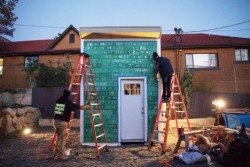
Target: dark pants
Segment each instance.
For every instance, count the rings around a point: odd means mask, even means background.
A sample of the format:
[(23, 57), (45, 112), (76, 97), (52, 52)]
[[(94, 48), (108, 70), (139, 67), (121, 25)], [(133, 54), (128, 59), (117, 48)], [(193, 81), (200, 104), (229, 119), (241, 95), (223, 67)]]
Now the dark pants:
[(162, 98), (164, 99), (168, 98), (166, 99), (170, 98), (171, 94), (171, 90), (170, 85), (171, 87), (171, 82), (173, 75), (168, 75), (170, 76), (163, 77), (162, 80), (163, 87)]

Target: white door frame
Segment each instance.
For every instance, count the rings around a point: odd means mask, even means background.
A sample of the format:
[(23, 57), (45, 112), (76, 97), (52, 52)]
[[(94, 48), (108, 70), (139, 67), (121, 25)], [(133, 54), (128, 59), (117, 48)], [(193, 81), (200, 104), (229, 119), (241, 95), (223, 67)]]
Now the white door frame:
[(144, 99), (143, 103), (144, 111), (144, 139), (145, 143), (147, 140), (148, 124), (148, 117), (147, 98), (147, 78), (145, 77), (140, 77), (134, 76), (136, 77), (119, 77), (118, 80), (118, 143), (121, 143), (121, 92), (121, 81), (124, 80), (143, 80), (144, 88)]

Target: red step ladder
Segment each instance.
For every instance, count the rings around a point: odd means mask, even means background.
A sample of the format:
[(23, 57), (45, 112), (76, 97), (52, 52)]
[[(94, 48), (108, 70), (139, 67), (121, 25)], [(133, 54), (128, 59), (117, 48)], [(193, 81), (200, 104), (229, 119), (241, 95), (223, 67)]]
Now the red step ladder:
[[(167, 142), (170, 125), (170, 120), (172, 116), (174, 116), (176, 125), (177, 135), (178, 133), (179, 126), (178, 119), (178, 113), (184, 114), (184, 115), (186, 119), (189, 131), (191, 132), (191, 127), (189, 121), (187, 112), (180, 86), (178, 79), (176, 75), (175, 74), (172, 78), (171, 87), (171, 97), (169, 102), (163, 104), (162, 99), (161, 99), (155, 121), (154, 125), (149, 144), (148, 145), (148, 149), (150, 149), (154, 144), (155, 143), (160, 143), (162, 148), (162, 155), (166, 153)], [(157, 140), (155, 135), (157, 134), (161, 134), (165, 136), (164, 137), (163, 141)], [(161, 120), (161, 115), (165, 116), (166, 120)], [(166, 127), (162, 129), (164, 130), (161, 130), (159, 125), (165, 126)]]
[[(83, 79), (83, 74), (85, 77), (85, 83), (88, 99), (88, 103), (82, 107), (79, 108), (83, 109), (89, 109), (91, 118), (93, 132), (94, 134), (94, 139), (96, 148), (97, 158), (100, 158), (100, 149), (104, 148), (105, 147), (107, 152), (108, 151), (106, 135), (102, 118), (96, 87), (94, 79), (94, 76), (91, 63), (90, 60), (90, 56), (86, 54), (82, 53), (83, 54), (80, 54), (75, 65), (74, 71), (72, 75), (68, 90), (70, 90), (73, 97), (73, 103), (75, 103), (76, 105), (79, 95), (81, 83)], [(70, 133), (70, 129), (72, 122), (73, 117), (75, 112), (71, 112), (70, 120), (67, 126), (67, 132), (66, 139), (67, 139)], [(49, 149), (53, 152), (57, 138), (57, 136), (55, 132), (54, 135), (52, 139), (51, 144)], [(99, 145), (98, 146), (99, 141), (97, 140), (102, 137), (103, 137), (103, 143), (105, 144)], [(101, 134), (97, 135), (97, 129), (100, 128), (99, 133), (101, 130)]]

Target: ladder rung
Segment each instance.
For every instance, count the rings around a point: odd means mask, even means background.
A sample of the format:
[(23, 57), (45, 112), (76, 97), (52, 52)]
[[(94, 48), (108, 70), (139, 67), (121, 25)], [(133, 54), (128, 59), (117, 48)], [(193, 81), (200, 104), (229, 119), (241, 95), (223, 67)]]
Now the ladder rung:
[(79, 86), (81, 84), (79, 83), (73, 83), (73, 85), (75, 85)]
[(175, 102), (175, 104), (182, 104), (182, 102)]
[(96, 113), (98, 114), (93, 114), (93, 116), (100, 116), (100, 113)]
[(104, 132), (103, 134), (96, 136), (96, 138), (99, 138), (105, 135)]
[(99, 145), (98, 150), (99, 150), (108, 145), (106, 144), (104, 144), (100, 146)]
[(101, 122), (100, 124), (96, 124), (95, 127), (98, 127), (103, 125)]
[(89, 103), (93, 106), (96, 106), (100, 104), (97, 103)]
[(158, 120), (159, 123), (166, 123), (168, 121), (162, 120)]
[(165, 142), (163, 142), (156, 140), (152, 140), (151, 142), (163, 144)]
[(180, 95), (180, 93), (172, 93), (175, 95)]
[(76, 75), (77, 76), (81, 76), (82, 74), (77, 72)]
[(175, 112), (184, 113), (184, 111), (183, 111), (177, 111)]
[(165, 132), (163, 131), (155, 130), (154, 132), (158, 133), (162, 133), (165, 134)]
[(89, 85), (95, 85), (92, 83), (88, 82)]
[(86, 67), (91, 68), (91, 66), (86, 64)]
[(71, 95), (77, 95), (79, 93), (75, 92), (72, 92)]
[(92, 76), (93, 76), (93, 74), (87, 73), (87, 75)]
[(96, 96), (98, 94), (94, 93), (90, 93), (90, 95)]
[(174, 85), (174, 87), (178, 87), (178, 85)]

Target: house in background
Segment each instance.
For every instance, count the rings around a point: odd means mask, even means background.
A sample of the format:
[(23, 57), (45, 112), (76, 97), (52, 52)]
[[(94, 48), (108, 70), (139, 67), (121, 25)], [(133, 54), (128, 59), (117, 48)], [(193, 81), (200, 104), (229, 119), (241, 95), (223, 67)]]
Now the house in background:
[(161, 43), (162, 55), (170, 58), (175, 67), (175, 71), (178, 76), (182, 76), (183, 72), (186, 70), (190, 71), (193, 77), (192, 81), (193, 83), (193, 91), (209, 92), (232, 93), (250, 93), (250, 39), (246, 38), (241, 38), (224, 36), (203, 34), (187, 34), (177, 35), (163, 34), (161, 38)]
[(79, 32), (74, 26), (70, 25), (60, 36), (55, 39), (44, 40), (24, 41), (14, 42), (6, 41), (1, 41), (0, 50), (0, 88), (26, 88), (30, 87), (28, 78), (27, 74), (23, 69), (30, 63), (35, 62), (44, 63), (47, 65), (56, 66), (61, 63), (68, 61), (71, 62), (73, 66), (80, 52), (80, 43)]

